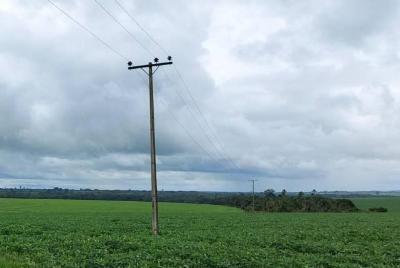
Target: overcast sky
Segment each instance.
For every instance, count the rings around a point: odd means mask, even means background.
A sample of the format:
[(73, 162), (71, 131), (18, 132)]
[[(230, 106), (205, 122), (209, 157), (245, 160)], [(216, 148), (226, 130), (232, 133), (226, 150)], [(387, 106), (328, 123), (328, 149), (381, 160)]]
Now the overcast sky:
[(257, 179), (256, 189), (260, 191), (268, 188), (297, 190), (381, 190), (400, 189), (400, 31), (399, 0), (274, 1), (179, 1), (137, 1), (119, 0), (129, 13), (164, 49), (159, 48), (114, 1), (98, 0), (131, 34), (118, 25), (95, 1), (72, 1), (52, 0), (61, 8), (107, 43), (111, 49), (85, 31), (45, 0), (0, 0), (0, 187), (46, 187), (116, 189), (150, 189), (148, 95), (146, 77), (141, 71), (127, 71), (127, 58), (138, 64), (146, 64), (156, 56), (163, 60), (170, 54), (174, 60), (174, 66), (164, 66), (155, 73), (156, 130), (159, 190), (251, 191), (250, 179)]

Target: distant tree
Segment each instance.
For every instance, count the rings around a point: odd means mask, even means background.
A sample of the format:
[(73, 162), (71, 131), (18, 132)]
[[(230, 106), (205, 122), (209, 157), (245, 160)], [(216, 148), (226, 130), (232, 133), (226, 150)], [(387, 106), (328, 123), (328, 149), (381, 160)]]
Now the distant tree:
[(300, 191), (298, 194), (298, 197), (304, 197), (304, 192)]
[(313, 194), (313, 196), (317, 194), (317, 192), (314, 188), (311, 193), (312, 196)]
[(284, 188), (281, 193), (282, 198), (283, 197), (287, 195), (287, 192)]
[(266, 198), (270, 198), (275, 197), (275, 190), (273, 189), (268, 189), (264, 191), (264, 195)]

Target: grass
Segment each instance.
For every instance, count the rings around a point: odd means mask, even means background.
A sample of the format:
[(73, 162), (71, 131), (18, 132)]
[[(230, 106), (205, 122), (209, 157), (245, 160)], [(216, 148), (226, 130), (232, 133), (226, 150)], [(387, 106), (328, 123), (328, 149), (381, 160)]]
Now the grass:
[[(222, 206), (160, 203), (161, 236), (153, 237), (150, 232), (151, 203), (137, 202), (56, 200), (38, 200), (0, 199), (0, 267), (368, 267), (400, 267), (400, 214), (396, 208), (397, 200), (381, 201), (392, 203), (389, 213), (244, 213), (238, 209)], [(372, 201), (366, 200), (355, 200), (363, 207), (368, 208)]]

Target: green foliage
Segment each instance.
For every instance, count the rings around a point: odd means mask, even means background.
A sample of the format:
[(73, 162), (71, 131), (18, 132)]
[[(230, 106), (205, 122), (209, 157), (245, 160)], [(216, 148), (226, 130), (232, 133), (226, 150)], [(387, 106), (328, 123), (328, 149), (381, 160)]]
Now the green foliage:
[[(317, 195), (305, 196), (300, 194), (297, 196), (287, 196), (286, 192), (284, 189), (279, 196), (265, 197), (259, 197), (255, 198), (255, 211), (276, 212), (356, 212), (358, 210), (351, 200), (345, 199), (337, 199), (322, 197)], [(233, 196), (227, 202), (227, 204), (232, 204), (245, 210), (249, 211), (253, 209), (252, 197), (249, 195)]]
[(280, 195), (283, 197), (287, 196), (287, 191), (284, 189), (283, 189)]
[(239, 209), (223, 206), (161, 203), (160, 208), (161, 236), (153, 237), (150, 230), (151, 203), (141, 202), (57, 200), (0, 199), (0, 265), (11, 263), (9, 267), (261, 267), (400, 267), (400, 245), (398, 241), (400, 234), (400, 213), (253, 213), (245, 213)]
[(13, 258), (9, 256), (1, 256), (0, 254), (0, 268), (21, 268), (24, 266), (15, 258)]
[(270, 198), (275, 197), (275, 190), (273, 189), (268, 189), (264, 191), (264, 195), (266, 198)]

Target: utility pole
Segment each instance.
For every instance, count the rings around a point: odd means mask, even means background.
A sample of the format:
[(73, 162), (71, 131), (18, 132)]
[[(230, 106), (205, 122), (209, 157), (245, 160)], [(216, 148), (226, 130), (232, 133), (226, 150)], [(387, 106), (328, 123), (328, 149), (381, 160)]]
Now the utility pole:
[(250, 179), (252, 180), (248, 180), (252, 182), (252, 202), (253, 212), (255, 212), (255, 189), (254, 184), (255, 186), (255, 181), (258, 181), (254, 179)]
[[(155, 138), (154, 115), (154, 108), (153, 85), (153, 75), (157, 70), (160, 66), (173, 64), (172, 57), (168, 55), (168, 62), (159, 62), (158, 58), (154, 58), (154, 63), (150, 62), (148, 64), (142, 65), (133, 66), (132, 61), (128, 62), (128, 70), (140, 69), (147, 74), (149, 81), (149, 95), (150, 117), (150, 140), (151, 162), (151, 181), (152, 203), (152, 231), (153, 235), (159, 235), (158, 214), (158, 203), (157, 182), (156, 159), (156, 147)], [(154, 69), (152, 68), (157, 67)]]

